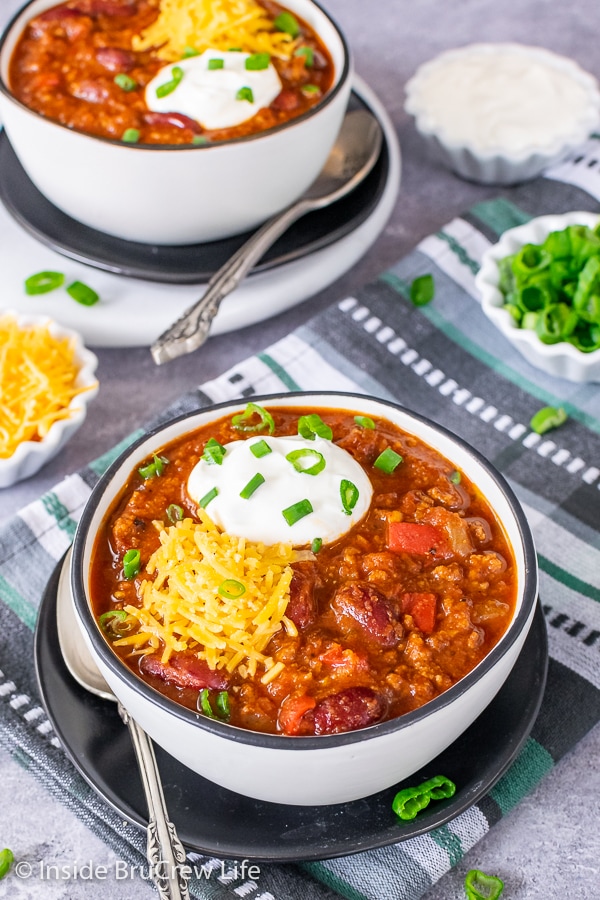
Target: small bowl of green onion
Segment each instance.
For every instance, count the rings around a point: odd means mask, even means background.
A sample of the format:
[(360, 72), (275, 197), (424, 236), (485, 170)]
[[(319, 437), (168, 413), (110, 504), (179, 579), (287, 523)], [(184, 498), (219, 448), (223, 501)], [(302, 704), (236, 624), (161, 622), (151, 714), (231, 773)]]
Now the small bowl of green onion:
[(576, 382), (600, 382), (600, 215), (576, 210), (565, 214), (538, 217), (523, 225), (507, 230), (496, 244), (485, 252), (476, 280), (483, 311), (530, 364), (552, 375)]

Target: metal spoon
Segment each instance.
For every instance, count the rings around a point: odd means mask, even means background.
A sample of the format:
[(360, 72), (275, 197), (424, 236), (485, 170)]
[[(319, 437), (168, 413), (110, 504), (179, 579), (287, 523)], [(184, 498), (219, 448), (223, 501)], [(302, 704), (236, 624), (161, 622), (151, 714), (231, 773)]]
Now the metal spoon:
[(67, 668), (73, 677), (81, 686), (101, 698), (117, 702), (120, 716), (129, 729), (137, 760), (147, 802), (149, 815), (147, 834), (147, 857), (154, 882), (161, 900), (190, 900), (185, 869), (186, 853), (177, 835), (174, 824), (169, 821), (162, 787), (152, 744), (150, 738), (121, 705), (98, 669), (78, 629), (69, 581), (71, 554), (69, 550), (62, 568), (57, 591), (57, 625), (60, 648)]
[(236, 288), (247, 273), (279, 236), (285, 232), (292, 223), (310, 211), (321, 209), (340, 199), (351, 191), (369, 174), (379, 155), (382, 142), (382, 130), (375, 116), (364, 110), (355, 110), (346, 114), (337, 139), (324, 167), (316, 180), (300, 199), (259, 228), (212, 277), (203, 296), (155, 341), (150, 348), (154, 361), (158, 365), (195, 350), (202, 345), (208, 336), (211, 324), (223, 299)]

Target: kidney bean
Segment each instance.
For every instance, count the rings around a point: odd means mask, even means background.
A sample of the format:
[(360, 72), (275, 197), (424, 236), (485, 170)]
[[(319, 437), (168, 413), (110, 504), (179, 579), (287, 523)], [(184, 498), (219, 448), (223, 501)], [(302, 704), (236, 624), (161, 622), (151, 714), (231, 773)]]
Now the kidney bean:
[(292, 567), (294, 573), (290, 585), (290, 596), (286, 610), (286, 615), (300, 630), (304, 629), (316, 619), (315, 584), (316, 576), (314, 563), (302, 563), (295, 563)]
[(380, 721), (386, 712), (387, 705), (384, 699), (372, 689), (368, 687), (354, 686), (328, 696), (319, 701), (313, 711), (315, 734), (332, 734), (344, 732), (366, 727)]
[(271, 109), (290, 111), (296, 109), (298, 106), (300, 101), (296, 92), (288, 89), (284, 89), (280, 93), (271, 103)]
[(187, 128), (197, 134), (202, 134), (202, 129), (199, 123), (195, 120), (185, 115), (179, 113), (171, 112), (164, 113), (160, 112), (148, 112), (144, 114), (144, 119), (147, 124), (154, 126), (168, 125), (183, 129)]
[(366, 636), (385, 648), (394, 648), (403, 637), (403, 630), (395, 609), (384, 594), (372, 585), (364, 582), (349, 582), (337, 589), (332, 601), (332, 607), (338, 622), (343, 629), (357, 625)]
[(222, 690), (228, 687), (229, 681), (226, 675), (219, 670), (212, 670), (205, 661), (192, 656), (185, 656), (181, 655), (173, 656), (169, 663), (163, 663), (158, 656), (144, 656), (140, 663), (140, 670), (145, 674), (152, 675), (179, 687), (200, 690), (205, 688)]
[(135, 58), (133, 54), (124, 49), (112, 47), (101, 47), (96, 50), (95, 55), (96, 59), (103, 67), (112, 72), (126, 72), (131, 70), (135, 64)]
[(71, 93), (76, 97), (87, 102), (97, 104), (103, 103), (107, 98), (109, 93), (107, 87), (100, 82), (89, 79), (85, 79), (78, 82), (73, 82), (71, 86)]
[(54, 7), (41, 14), (31, 21), (29, 28), (31, 34), (37, 41), (46, 36), (63, 35), (72, 41), (86, 36), (91, 32), (93, 25), (91, 18), (79, 10), (65, 7)]

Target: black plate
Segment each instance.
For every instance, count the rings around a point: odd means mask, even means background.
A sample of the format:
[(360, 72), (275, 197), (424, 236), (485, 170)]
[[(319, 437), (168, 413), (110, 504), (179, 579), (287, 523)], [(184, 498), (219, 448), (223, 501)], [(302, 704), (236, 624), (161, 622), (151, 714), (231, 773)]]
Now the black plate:
[[(0, 199), (17, 222), (34, 237), (57, 252), (74, 260), (120, 275), (173, 284), (205, 283), (253, 232), (218, 241), (194, 245), (164, 246), (126, 241), (95, 230), (74, 220), (50, 203), (31, 182), (18, 160), (5, 133), (0, 131)], [(388, 178), (390, 157), (384, 134), (382, 150), (373, 170), (361, 185), (344, 198), (327, 208), (307, 214), (291, 226), (264, 255), (253, 271), (265, 271), (303, 257), (331, 245), (353, 231), (369, 217), (379, 203)], [(371, 108), (354, 91), (348, 108)]]
[[(546, 627), (539, 604), (532, 627), (515, 667), (496, 698), (465, 734), (409, 781), (361, 800), (343, 804), (317, 807), (286, 806), (249, 799), (218, 786), (187, 769), (157, 746), (156, 755), (161, 773), (168, 810), (183, 843), (191, 850), (220, 857), (282, 862), (332, 858), (392, 844), (426, 832), (454, 818), (479, 800), (505, 772), (529, 735), (538, 712), (545, 684), (548, 657)], [(71, 761), (90, 785), (126, 819), (142, 828), (147, 826), (147, 810), (130, 738), (113, 703), (102, 701), (81, 688), (68, 673), (59, 648), (56, 619), (56, 603), (61, 564), (57, 566), (42, 599), (35, 636), (35, 663), (41, 694), (49, 718)], [(392, 813), (391, 802), (397, 790), (410, 784), (417, 784), (435, 774), (444, 774), (457, 784), (457, 792), (451, 800), (432, 804), (412, 822), (402, 822)]]

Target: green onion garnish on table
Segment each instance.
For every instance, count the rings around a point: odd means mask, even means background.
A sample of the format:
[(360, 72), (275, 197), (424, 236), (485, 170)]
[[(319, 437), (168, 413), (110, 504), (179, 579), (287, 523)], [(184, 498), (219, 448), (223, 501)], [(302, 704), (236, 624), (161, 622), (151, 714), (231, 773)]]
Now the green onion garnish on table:
[(536, 433), (541, 435), (562, 425), (568, 418), (566, 411), (561, 407), (557, 407), (548, 406), (539, 410), (530, 420), (530, 428)]
[(417, 786), (405, 788), (396, 794), (392, 803), (392, 809), (402, 820), (407, 821), (413, 820), (417, 814), (428, 806), (431, 800), (449, 799), (456, 793), (456, 785), (448, 778), (440, 775), (432, 778)]
[(65, 278), (64, 273), (53, 271), (43, 271), (28, 277), (24, 282), (26, 294), (31, 295), (43, 294), (51, 291), (63, 285)]
[(430, 274), (425, 274), (414, 279), (410, 286), (410, 297), (412, 304), (418, 307), (423, 306), (431, 302), (435, 295), (435, 285), (433, 276)]
[(5, 848), (0, 851), (0, 879), (4, 878), (8, 873), (14, 860), (14, 854), (9, 848)]
[(467, 874), (465, 878), (465, 891), (467, 900), (498, 900), (502, 894), (504, 889), (504, 882), (496, 876), (486, 874), (480, 870), (472, 869)]
[(67, 293), (75, 300), (82, 305), (87, 306), (95, 305), (99, 299), (98, 293), (81, 281), (74, 281), (68, 286), (66, 288)]

